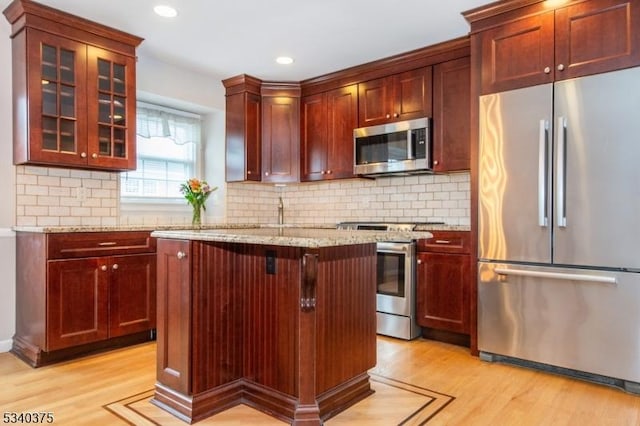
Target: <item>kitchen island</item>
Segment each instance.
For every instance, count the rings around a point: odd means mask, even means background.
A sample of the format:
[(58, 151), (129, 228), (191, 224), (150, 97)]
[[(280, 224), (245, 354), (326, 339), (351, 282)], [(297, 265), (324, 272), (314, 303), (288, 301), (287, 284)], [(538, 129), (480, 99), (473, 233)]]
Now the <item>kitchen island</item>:
[(195, 422), (238, 404), (246, 404), (293, 424), (318, 425), (372, 393), (367, 371), (376, 365), (376, 241), (389, 238), (389, 233), (274, 227), (270, 228), (157, 231), (151, 235), (157, 238), (158, 350), (157, 381), (153, 403), (188, 422)]

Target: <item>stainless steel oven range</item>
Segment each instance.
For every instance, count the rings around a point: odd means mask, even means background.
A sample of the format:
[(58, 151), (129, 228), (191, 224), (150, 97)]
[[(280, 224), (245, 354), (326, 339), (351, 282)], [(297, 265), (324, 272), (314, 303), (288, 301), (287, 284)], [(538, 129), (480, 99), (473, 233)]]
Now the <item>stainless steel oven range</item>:
[[(415, 241), (408, 239), (391, 239), (377, 244), (377, 333), (393, 337), (409, 340), (416, 338), (421, 334), (421, 330), (416, 321), (416, 266)], [(338, 229), (392, 231), (410, 231), (415, 229), (416, 223), (343, 222), (337, 225)]]

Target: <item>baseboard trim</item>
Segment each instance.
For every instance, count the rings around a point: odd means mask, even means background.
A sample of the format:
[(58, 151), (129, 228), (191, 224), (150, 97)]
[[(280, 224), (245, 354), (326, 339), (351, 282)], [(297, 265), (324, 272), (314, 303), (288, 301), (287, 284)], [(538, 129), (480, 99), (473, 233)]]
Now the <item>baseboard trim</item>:
[(8, 339), (6, 340), (0, 340), (0, 353), (8, 352), (11, 350), (12, 344), (12, 339)]

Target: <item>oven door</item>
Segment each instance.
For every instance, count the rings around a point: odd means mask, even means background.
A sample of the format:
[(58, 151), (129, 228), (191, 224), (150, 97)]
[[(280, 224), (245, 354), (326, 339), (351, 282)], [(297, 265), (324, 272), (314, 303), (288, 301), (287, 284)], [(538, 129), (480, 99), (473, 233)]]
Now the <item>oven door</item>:
[(377, 247), (377, 311), (402, 316), (413, 316), (414, 308), (414, 276), (415, 244), (410, 242), (378, 242)]

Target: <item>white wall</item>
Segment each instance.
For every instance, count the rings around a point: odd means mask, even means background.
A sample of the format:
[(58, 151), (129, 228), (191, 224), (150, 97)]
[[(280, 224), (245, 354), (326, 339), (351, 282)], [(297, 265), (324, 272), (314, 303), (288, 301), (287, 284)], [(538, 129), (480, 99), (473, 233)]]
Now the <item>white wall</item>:
[[(13, 233), (10, 228), (15, 224), (15, 169), (12, 163), (12, 118), (11, 83), (11, 55), (10, 26), (3, 16), (0, 20), (0, 64), (4, 64), (0, 68), (0, 180), (2, 184), (0, 192), (1, 199), (0, 206), (0, 271), (2, 275), (0, 282), (0, 352), (10, 349), (11, 341), (15, 328), (15, 242)], [(9, 4), (9, 0), (1, 0), (0, 9), (3, 10)]]

